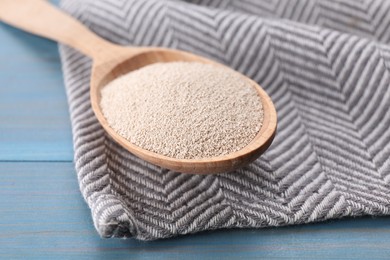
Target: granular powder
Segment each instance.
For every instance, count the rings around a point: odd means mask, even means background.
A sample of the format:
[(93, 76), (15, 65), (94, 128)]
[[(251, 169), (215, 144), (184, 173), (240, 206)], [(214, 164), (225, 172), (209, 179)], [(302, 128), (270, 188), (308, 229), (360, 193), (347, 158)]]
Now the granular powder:
[(197, 159), (225, 155), (239, 150), (251, 142), (261, 128), (263, 117), (263, 111), (261, 101), (256, 91), (247, 80), (237, 73), (229, 69), (211, 65), (193, 62), (172, 62), (170, 63), (156, 63), (131, 72), (116, 79), (103, 88), (101, 92), (101, 105), (102, 111), (110, 126), (123, 137), (141, 148), (174, 158), (183, 159)]

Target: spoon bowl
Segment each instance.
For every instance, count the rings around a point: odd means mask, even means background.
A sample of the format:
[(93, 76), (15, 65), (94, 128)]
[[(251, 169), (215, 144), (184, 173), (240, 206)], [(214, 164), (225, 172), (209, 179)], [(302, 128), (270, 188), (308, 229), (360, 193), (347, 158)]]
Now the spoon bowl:
[(137, 156), (153, 164), (176, 171), (187, 173), (208, 174), (232, 171), (255, 160), (270, 146), (276, 131), (277, 119), (275, 108), (270, 98), (262, 88), (255, 82), (241, 74), (242, 79), (248, 81), (257, 92), (263, 106), (263, 119), (262, 126), (253, 140), (246, 146), (238, 151), (226, 155), (201, 159), (177, 159), (146, 150), (128, 141), (110, 127), (102, 112), (100, 105), (101, 89), (113, 80), (122, 75), (154, 63), (165, 63), (178, 61), (195, 62), (209, 64), (216, 66), (223, 66), (227, 69), (233, 70), (212, 60), (186, 52), (172, 49), (148, 47), (123, 47), (109, 42), (94, 34), (76, 20), (52, 6), (43, 0), (0, 0), (0, 20), (19, 28), (66, 44), (93, 58), (90, 88), (90, 96), (92, 108), (98, 120), (109, 136), (127, 150)]

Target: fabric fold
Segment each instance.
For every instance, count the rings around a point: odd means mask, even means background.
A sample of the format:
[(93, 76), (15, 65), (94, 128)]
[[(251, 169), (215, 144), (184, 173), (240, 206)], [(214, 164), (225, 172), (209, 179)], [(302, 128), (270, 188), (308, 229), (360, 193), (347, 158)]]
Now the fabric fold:
[(90, 59), (65, 46), (60, 48), (73, 131), (76, 168), (81, 191), (91, 210), (96, 229), (102, 237), (133, 237), (144, 240), (151, 240), (221, 228), (253, 228), (299, 224), (349, 216), (374, 215), (388, 215), (390, 211), (390, 93), (390, 48), (387, 44), (390, 40), (390, 18), (383, 13), (390, 8), (387, 1), (333, 1), (328, 0), (306, 1), (273, 0), (269, 1), (207, 1), (133, 0), (121, 1), (99, 0), (62, 0), (62, 8), (102, 37), (119, 44), (141, 46), (161, 46), (189, 51), (221, 62), (243, 73), (258, 82), (273, 99), (278, 113), (278, 132), (270, 149), (253, 163), (234, 172), (208, 176), (182, 174), (157, 167), (136, 157), (119, 146), (106, 135), (94, 116), (89, 99)]

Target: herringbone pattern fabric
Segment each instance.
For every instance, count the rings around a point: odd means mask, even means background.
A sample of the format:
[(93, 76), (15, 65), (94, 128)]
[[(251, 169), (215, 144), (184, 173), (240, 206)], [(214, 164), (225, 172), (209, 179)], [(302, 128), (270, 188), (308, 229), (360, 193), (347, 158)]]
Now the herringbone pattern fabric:
[(390, 2), (377, 0), (358, 1), (312, 0), (299, 1), (279, 0), (258, 1), (240, 0), (223, 1), (215, 0), (182, 1), (166, 0), (62, 0), (63, 8), (86, 24), (97, 33), (114, 42), (127, 45), (154, 45), (180, 49), (196, 53), (224, 63), (254, 79), (269, 93), (276, 105), (279, 119), (278, 132), (270, 149), (255, 162), (236, 172), (210, 176), (187, 175), (159, 168), (137, 158), (124, 150), (107, 137), (95, 118), (90, 107), (88, 90), (91, 61), (68, 47), (61, 47), (61, 53), (73, 128), (76, 167), (82, 193), (91, 209), (96, 228), (103, 237), (135, 237), (144, 241), (218, 228), (275, 226), (304, 223), (347, 216), (390, 214), (390, 45)]

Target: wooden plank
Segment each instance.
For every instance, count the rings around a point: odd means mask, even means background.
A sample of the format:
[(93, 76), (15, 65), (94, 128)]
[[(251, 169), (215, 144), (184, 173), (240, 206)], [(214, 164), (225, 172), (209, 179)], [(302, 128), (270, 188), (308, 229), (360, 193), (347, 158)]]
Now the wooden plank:
[(0, 23), (0, 135), (0, 160), (47, 160), (71, 161), (73, 157), (70, 123), (58, 51), (55, 43), (22, 32)]
[(279, 228), (271, 228), (259, 230), (232, 230), (208, 232), (171, 239), (152, 242), (142, 242), (131, 239), (126, 240), (112, 239), (100, 239), (93, 227), (89, 211), (79, 192), (75, 170), (71, 162), (28, 162), (24, 163), (2, 162), (0, 168), (0, 258), (10, 259), (21, 258), (51, 258), (55, 257), (70, 258), (80, 257), (91, 258), (105, 258), (112, 259), (133, 257), (141, 259), (237, 259), (282, 257), (291, 258), (332, 258), (341, 259), (364, 258), (362, 259), (386, 258), (390, 256), (390, 218), (365, 218), (336, 221), (325, 223)]
[(54, 257), (65, 258), (105, 258), (112, 259), (132, 257), (142, 259), (198, 259), (297, 258), (373, 259), (377, 258), (390, 259), (390, 217), (351, 219), (308, 225), (257, 230), (233, 230), (209, 232), (154, 242), (141, 242), (133, 240), (100, 239), (94, 229), (89, 210), (78, 189), (77, 179), (73, 164), (69, 162), (73, 158), (69, 118), (56, 44), (21, 32), (4, 25), (0, 25), (0, 161), (64, 161), (60, 162), (0, 162), (0, 258), (8, 259), (23, 258), (50, 259)]

